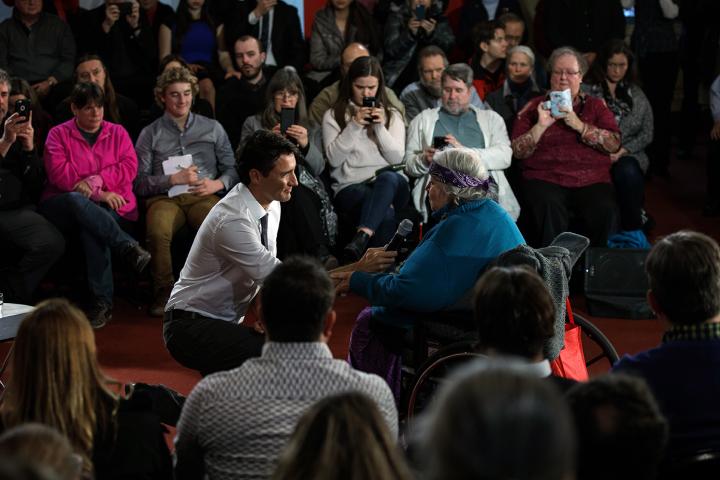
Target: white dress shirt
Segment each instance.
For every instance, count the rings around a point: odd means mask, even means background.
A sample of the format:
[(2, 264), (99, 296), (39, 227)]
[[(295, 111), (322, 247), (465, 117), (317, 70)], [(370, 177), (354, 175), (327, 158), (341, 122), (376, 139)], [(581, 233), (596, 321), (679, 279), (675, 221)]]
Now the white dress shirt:
[[(267, 211), (260, 205), (247, 187), (240, 182), (211, 210), (198, 231), (179, 279), (175, 284), (165, 311), (175, 308), (198, 313), (211, 318), (241, 323), (250, 303), (259, 290), (264, 279), (280, 262), (276, 257), (277, 250), (276, 241), (281, 211), (279, 202), (273, 200)], [(268, 249), (262, 245), (260, 219), (268, 213)]]

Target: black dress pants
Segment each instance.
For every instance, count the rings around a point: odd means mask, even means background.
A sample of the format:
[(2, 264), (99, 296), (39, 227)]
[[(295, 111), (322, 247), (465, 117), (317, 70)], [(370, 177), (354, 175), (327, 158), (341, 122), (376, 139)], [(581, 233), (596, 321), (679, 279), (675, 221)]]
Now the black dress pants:
[[(2, 264), (0, 268), (0, 292), (4, 292), (4, 301), (28, 304), (33, 304), (33, 295), (36, 288), (46, 273), (63, 253), (65, 248), (65, 241), (63, 235), (45, 218), (30, 208), (11, 209), (0, 212), (0, 237), (3, 243)], [(21, 252), (15, 259), (11, 250)]]
[(231, 322), (206, 317), (198, 313), (178, 309), (174, 309), (165, 313), (163, 328), (163, 334), (166, 347), (174, 359), (187, 368), (197, 370), (204, 376), (220, 371), (230, 370), (239, 366), (247, 359), (260, 356), (265, 339), (263, 335), (248, 327)]
[(607, 183), (599, 183), (577, 188), (568, 188), (556, 184), (538, 180), (524, 180), (522, 184), (524, 204), (522, 208), (523, 221), (527, 231), (523, 232), (532, 248), (540, 248), (549, 245), (556, 236), (568, 230), (572, 219), (573, 231), (588, 237), (592, 246), (605, 247), (610, 233), (615, 223), (616, 211), (615, 194), (611, 185)]

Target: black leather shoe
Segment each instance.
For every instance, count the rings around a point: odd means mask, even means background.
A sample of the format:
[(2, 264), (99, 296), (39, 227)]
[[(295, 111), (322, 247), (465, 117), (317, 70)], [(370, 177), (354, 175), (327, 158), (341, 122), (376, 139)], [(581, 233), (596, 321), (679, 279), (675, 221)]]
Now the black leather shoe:
[(343, 252), (346, 259), (352, 262), (359, 260), (362, 256), (367, 248), (370, 237), (365, 231), (357, 231), (352, 241), (345, 246)]
[(87, 311), (87, 315), (89, 322), (93, 329), (99, 329), (105, 326), (112, 318), (112, 306), (102, 301), (98, 300), (89, 307)]
[(133, 270), (134, 271), (139, 274), (146, 268), (151, 258), (151, 254), (137, 244), (128, 248), (123, 254), (124, 259)]

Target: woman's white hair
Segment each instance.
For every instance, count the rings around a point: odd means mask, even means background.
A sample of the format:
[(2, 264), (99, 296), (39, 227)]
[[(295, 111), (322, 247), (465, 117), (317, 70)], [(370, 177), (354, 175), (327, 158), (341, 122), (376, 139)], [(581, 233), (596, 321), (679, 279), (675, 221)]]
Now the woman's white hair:
[(508, 50), (506, 57), (509, 59), (513, 53), (522, 53), (528, 57), (531, 68), (534, 70), (535, 60), (535, 55), (533, 51), (530, 47), (523, 45), (518, 45)]
[[(459, 148), (448, 148), (441, 150), (434, 155), (433, 161), (441, 166), (451, 170), (475, 177), (481, 180), (486, 180), (491, 176), (484, 162), (476, 151), (468, 148), (461, 147)], [(452, 196), (462, 202), (482, 199), (488, 197), (492, 198), (493, 193), (492, 182), (490, 190), (468, 187), (463, 188), (443, 183), (442, 186), (447, 194)]]

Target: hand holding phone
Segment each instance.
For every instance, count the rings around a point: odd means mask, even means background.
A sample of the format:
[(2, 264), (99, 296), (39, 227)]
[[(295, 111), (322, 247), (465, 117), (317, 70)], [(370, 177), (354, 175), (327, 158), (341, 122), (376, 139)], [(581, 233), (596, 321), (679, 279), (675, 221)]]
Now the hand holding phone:
[[(366, 108), (375, 108), (376, 102), (376, 98), (374, 97), (363, 97), (362, 106)], [(368, 123), (372, 123), (375, 121), (373, 117), (372, 116), (368, 116), (363, 119)]]
[(26, 123), (29, 119), (31, 108), (31, 101), (28, 99), (21, 99), (16, 101), (15, 106), (15, 111), (21, 119), (16, 123)]
[(281, 115), (280, 130), (282, 135), (286, 135), (287, 129), (295, 123), (295, 108), (287, 108), (283, 107), (281, 111)]
[(117, 3), (120, 13), (123, 17), (131, 14), (132, 12), (132, 6), (133, 6), (131, 2), (125, 2), (121, 3)]
[(439, 150), (440, 150), (450, 145), (445, 136), (435, 136), (434, 135), (432, 144), (434, 149)]

